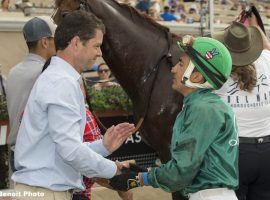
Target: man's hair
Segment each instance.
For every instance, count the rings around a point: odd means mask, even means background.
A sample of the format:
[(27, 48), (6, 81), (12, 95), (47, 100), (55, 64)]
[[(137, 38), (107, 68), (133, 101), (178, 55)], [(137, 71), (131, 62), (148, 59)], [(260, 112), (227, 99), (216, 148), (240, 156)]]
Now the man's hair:
[(27, 46), (29, 51), (32, 51), (36, 49), (37, 47), (38, 41), (35, 41), (31, 42), (26, 42)]
[(55, 43), (56, 51), (59, 50), (63, 50), (68, 46), (70, 41), (76, 36), (77, 36), (84, 42), (88, 41), (90, 39), (94, 38), (95, 35), (97, 30), (101, 30), (104, 35), (105, 31), (105, 27), (101, 20), (96, 17), (95, 15), (88, 13), (84, 11), (75, 11), (65, 15), (62, 20), (58, 26), (56, 30), (54, 39)]
[(170, 8), (169, 6), (164, 6), (164, 12), (169, 12)]

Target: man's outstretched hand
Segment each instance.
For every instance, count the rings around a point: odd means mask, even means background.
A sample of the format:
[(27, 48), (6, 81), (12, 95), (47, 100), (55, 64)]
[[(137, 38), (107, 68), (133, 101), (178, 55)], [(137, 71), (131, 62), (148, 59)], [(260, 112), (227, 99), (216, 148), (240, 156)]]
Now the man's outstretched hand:
[(131, 136), (135, 128), (134, 124), (126, 123), (121, 123), (117, 125), (110, 127), (106, 132), (103, 138), (103, 143), (106, 149), (111, 153), (118, 149), (129, 136)]

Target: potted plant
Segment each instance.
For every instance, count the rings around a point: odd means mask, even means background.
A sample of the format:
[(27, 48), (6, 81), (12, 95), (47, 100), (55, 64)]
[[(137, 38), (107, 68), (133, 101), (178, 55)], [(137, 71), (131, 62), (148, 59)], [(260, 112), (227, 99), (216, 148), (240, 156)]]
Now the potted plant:
[(2, 95), (0, 95), (0, 120), (1, 122), (6, 121), (8, 121), (8, 117), (7, 104), (6, 97)]
[[(96, 113), (101, 116), (108, 115), (114, 116), (115, 115), (132, 115), (132, 103), (130, 99), (122, 88), (123, 87), (117, 86), (111, 86), (113, 87), (108, 87), (103, 89), (99, 91), (97, 91), (90, 87), (87, 87), (90, 98), (91, 106)], [(6, 97), (2, 95), (0, 95), (0, 124), (7, 124), (8, 122), (8, 115)]]
[(132, 103), (131, 101), (123, 89), (119, 86), (111, 86), (98, 91), (94, 89), (89, 87), (88, 90), (90, 98), (91, 107), (95, 112), (99, 117), (107, 116), (132, 115)]

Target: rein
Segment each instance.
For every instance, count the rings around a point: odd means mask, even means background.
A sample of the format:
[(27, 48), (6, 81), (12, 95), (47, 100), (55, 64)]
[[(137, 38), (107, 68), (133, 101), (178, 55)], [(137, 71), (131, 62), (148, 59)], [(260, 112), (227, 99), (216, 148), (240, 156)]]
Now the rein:
[(141, 121), (141, 125), (140, 123), (141, 126), (144, 120), (147, 115), (150, 105), (150, 101), (153, 91), (155, 83), (158, 73), (161, 61), (166, 58), (168, 63), (170, 64), (170, 68), (174, 67), (173, 66), (172, 61), (171, 47), (172, 41), (172, 35), (170, 32), (166, 32), (166, 34), (168, 45), (167, 53), (162, 56), (157, 62), (157, 63), (151, 71), (147, 74), (143, 80), (142, 85), (143, 87), (145, 84), (149, 79), (154, 72), (154, 78), (150, 88), (150, 91), (148, 96), (147, 101), (145, 105), (145, 109), (143, 114), (139, 121), (139, 124)]

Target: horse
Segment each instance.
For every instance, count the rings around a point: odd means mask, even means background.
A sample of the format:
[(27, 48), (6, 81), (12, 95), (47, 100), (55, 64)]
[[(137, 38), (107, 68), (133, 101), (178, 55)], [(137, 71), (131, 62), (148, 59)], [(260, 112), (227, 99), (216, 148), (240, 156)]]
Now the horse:
[(102, 20), (106, 28), (106, 32), (104, 36), (104, 40), (101, 48), (103, 53), (103, 57), (117, 80), (131, 99), (133, 106), (134, 119), (137, 123), (141, 117), (144, 119), (140, 127), (140, 131), (145, 142), (149, 144), (158, 154), (162, 162), (167, 162), (170, 158), (170, 144), (173, 125), (177, 114), (181, 111), (183, 102), (183, 96), (172, 89), (172, 80), (171, 69), (179, 60), (182, 53), (179, 49), (176, 42), (181, 38), (171, 33), (168, 28), (164, 27), (145, 15), (141, 14), (133, 8), (127, 5), (118, 3), (114, 0), (55, 0), (56, 9), (53, 18), (56, 24), (60, 23), (63, 16), (68, 12), (81, 9), (92, 13)]

